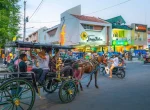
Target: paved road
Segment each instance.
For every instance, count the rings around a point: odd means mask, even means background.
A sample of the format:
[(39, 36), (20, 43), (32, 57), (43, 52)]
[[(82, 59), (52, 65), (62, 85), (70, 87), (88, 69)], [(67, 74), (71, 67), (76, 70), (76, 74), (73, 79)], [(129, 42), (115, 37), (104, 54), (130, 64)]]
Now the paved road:
[(95, 88), (93, 82), (89, 88), (86, 88), (86, 83), (89, 78), (86, 78), (83, 82), (84, 87), (84, 91), (80, 92), (72, 103), (64, 104), (61, 103), (58, 96), (58, 92), (56, 92), (52, 94), (47, 94), (43, 93), (46, 98), (45, 100), (41, 100), (37, 97), (33, 110), (150, 110), (150, 65), (144, 66), (143, 67), (143, 63), (128, 63), (127, 65), (126, 74), (126, 78), (121, 80), (116, 77), (110, 79), (106, 76), (99, 75), (98, 82), (100, 88), (98, 89)]

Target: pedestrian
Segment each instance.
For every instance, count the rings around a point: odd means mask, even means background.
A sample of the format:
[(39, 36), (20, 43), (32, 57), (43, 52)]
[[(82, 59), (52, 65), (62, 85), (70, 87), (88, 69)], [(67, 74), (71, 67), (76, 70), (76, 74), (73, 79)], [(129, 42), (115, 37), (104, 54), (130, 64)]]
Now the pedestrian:
[(141, 60), (141, 52), (138, 52), (138, 60)]

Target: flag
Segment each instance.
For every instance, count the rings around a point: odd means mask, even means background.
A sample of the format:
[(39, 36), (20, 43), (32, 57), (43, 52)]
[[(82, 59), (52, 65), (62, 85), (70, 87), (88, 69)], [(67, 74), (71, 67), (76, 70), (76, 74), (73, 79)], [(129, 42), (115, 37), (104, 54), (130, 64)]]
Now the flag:
[(60, 35), (60, 44), (63, 45), (65, 44), (65, 34), (66, 34), (65, 30), (66, 26), (64, 25), (63, 25)]
[(16, 35), (14, 38), (13, 36), (13, 41), (16, 41), (17, 39)]

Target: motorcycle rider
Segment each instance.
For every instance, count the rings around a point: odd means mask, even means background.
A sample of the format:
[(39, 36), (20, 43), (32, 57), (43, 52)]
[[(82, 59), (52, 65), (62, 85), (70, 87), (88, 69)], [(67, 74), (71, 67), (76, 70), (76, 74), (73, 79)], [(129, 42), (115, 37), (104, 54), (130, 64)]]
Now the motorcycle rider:
[(117, 55), (113, 55), (113, 59), (109, 61), (112, 62), (110, 69), (110, 76), (108, 77), (112, 78), (112, 73), (113, 69), (119, 65), (119, 59)]

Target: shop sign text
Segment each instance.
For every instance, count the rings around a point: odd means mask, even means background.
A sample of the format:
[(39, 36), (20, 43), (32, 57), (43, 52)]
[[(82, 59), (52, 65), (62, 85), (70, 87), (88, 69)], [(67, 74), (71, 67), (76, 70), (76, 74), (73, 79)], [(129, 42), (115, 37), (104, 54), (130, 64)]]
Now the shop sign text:
[(101, 41), (103, 40), (101, 38), (94, 35), (88, 35), (88, 36), (87, 42), (91, 42), (90, 41), (92, 42)]
[(136, 24), (135, 27), (135, 31), (146, 32), (147, 30), (147, 26), (145, 25), (140, 25)]

